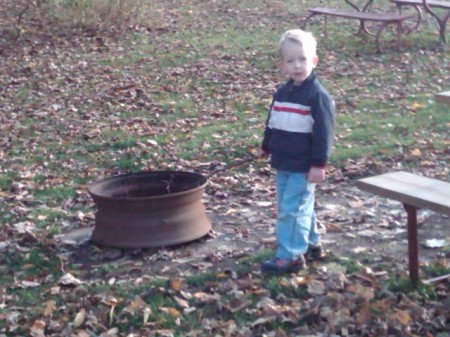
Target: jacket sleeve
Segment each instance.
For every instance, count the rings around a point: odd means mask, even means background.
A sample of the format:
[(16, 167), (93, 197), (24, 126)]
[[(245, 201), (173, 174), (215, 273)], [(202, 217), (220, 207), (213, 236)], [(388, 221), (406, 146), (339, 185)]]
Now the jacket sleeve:
[(313, 134), (312, 151), (312, 158), (311, 160), (312, 166), (319, 167), (324, 167), (326, 166), (333, 141), (334, 135), (335, 113), (335, 107), (334, 102), (326, 92), (320, 92), (312, 104), (312, 117), (314, 121), (312, 133)]
[(275, 99), (275, 95), (274, 95), (268, 112), (268, 116), (266, 120), (265, 127), (264, 135), (261, 147), (262, 150), (266, 152), (269, 152), (269, 147), (270, 141), (272, 134), (272, 130), (269, 126), (269, 122), (271, 114), (271, 112)]

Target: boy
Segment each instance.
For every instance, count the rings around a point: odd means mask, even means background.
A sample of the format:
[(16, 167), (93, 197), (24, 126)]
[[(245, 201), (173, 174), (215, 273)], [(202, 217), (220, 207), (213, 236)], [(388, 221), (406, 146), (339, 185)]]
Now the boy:
[(316, 79), (314, 69), (319, 61), (316, 52), (317, 42), (311, 33), (296, 29), (283, 33), (278, 46), (278, 50), (282, 70), (290, 79), (280, 86), (274, 95), (266, 125), (260, 156), (271, 156), (271, 165), (276, 171), (276, 181), (278, 212), (276, 224), (277, 250), (274, 258), (261, 263), (262, 271), (284, 273), (296, 272), (306, 267), (304, 253), (316, 258), (321, 256), (320, 235), (316, 225), (314, 207), (314, 194), (315, 184), (325, 181), (325, 168), (332, 142), (334, 125), (334, 104), (328, 93)]

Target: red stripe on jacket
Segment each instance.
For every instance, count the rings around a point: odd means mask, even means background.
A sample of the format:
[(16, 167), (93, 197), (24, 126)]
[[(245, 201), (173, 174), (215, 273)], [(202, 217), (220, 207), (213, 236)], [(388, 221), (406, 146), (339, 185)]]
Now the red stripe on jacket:
[(289, 107), (283, 106), (273, 106), (273, 110), (276, 111), (286, 112), (299, 114), (302, 115), (310, 115), (310, 111), (296, 108)]

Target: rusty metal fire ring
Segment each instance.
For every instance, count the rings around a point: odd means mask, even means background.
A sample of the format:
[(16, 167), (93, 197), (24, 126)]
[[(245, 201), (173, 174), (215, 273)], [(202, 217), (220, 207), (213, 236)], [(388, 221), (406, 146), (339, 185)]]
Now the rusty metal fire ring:
[(189, 242), (201, 238), (211, 230), (211, 224), (206, 216), (202, 198), (208, 178), (196, 173), (179, 171), (148, 171), (114, 176), (94, 183), (89, 186), (88, 191), (98, 209), (95, 215), (95, 225), (91, 239), (95, 243), (102, 245), (121, 248), (144, 248), (168, 246)]

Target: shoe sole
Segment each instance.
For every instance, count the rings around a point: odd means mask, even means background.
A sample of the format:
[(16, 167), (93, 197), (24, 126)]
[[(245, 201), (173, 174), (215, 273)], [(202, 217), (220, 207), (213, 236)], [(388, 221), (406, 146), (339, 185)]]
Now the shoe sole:
[(270, 269), (261, 267), (261, 271), (265, 273), (278, 274), (292, 273), (296, 273), (306, 268), (303, 266), (299, 266), (299, 267), (284, 269), (285, 270)]

